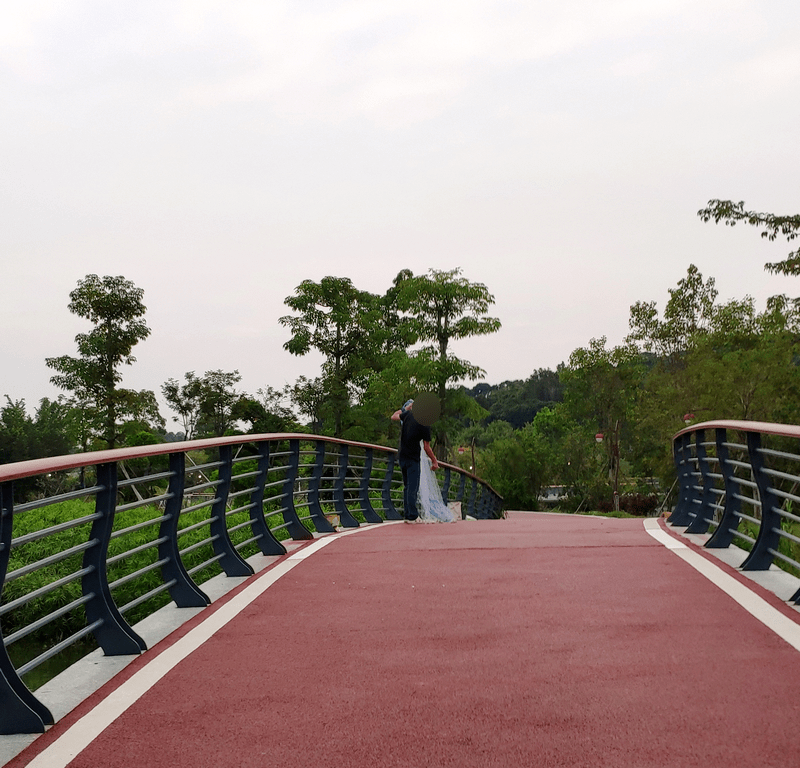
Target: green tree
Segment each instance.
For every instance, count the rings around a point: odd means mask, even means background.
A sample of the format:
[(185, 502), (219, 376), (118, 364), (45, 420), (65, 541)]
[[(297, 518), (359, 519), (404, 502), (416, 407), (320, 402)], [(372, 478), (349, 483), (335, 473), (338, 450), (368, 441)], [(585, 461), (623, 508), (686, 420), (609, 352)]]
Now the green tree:
[[(744, 222), (757, 228), (762, 228), (761, 237), (773, 241), (782, 235), (789, 243), (800, 236), (800, 214), (792, 215), (778, 215), (745, 210), (745, 203), (714, 199), (709, 201), (707, 207), (699, 210), (697, 215), (705, 222), (713, 220), (716, 224), (722, 221), (728, 226), (734, 226), (739, 222)], [(785, 261), (765, 264), (765, 269), (773, 273), (795, 276), (800, 275), (800, 250), (789, 253)]]
[(474, 380), (486, 374), (481, 368), (466, 360), (454, 356), (450, 349), (451, 342), (461, 339), (496, 332), (501, 326), (499, 319), (486, 315), (495, 298), (484, 284), (471, 282), (461, 276), (461, 270), (457, 268), (449, 271), (430, 270), (426, 275), (408, 276), (408, 271), (401, 272), (395, 282), (397, 307), (408, 317), (408, 329), (415, 341), (424, 344), (417, 354), (431, 364), (432, 376), (431, 384), (442, 402), (444, 418), (436, 430), (437, 456), (447, 456), (447, 414), (454, 412), (453, 394), (448, 403), (448, 383), (466, 379)]
[(234, 410), (242, 395), (235, 389), (235, 385), (242, 379), (237, 369), (231, 372), (216, 370), (206, 372), (200, 380), (199, 397), (199, 415), (197, 429), (199, 436), (223, 436), (233, 427), (236, 421)]
[(184, 385), (174, 378), (168, 379), (161, 387), (162, 394), (170, 408), (178, 414), (178, 418), (172, 419), (183, 426), (184, 440), (194, 439), (200, 414), (200, 401), (201, 387), (199, 378), (192, 372), (186, 372)]
[(172, 378), (167, 380), (161, 387), (162, 394), (172, 410), (178, 414), (178, 418), (172, 419), (182, 425), (186, 440), (198, 437), (222, 436), (234, 425), (238, 418), (235, 411), (238, 402), (244, 395), (235, 389), (235, 385), (242, 379), (237, 369), (231, 372), (216, 370), (206, 372), (200, 378), (193, 372), (186, 372), (184, 384)]
[(710, 324), (717, 294), (714, 277), (705, 281), (696, 266), (692, 264), (688, 268), (686, 277), (680, 280), (675, 289), (669, 289), (669, 297), (664, 311), (663, 320), (659, 318), (655, 302), (636, 302), (630, 309), (629, 327), (631, 331), (626, 340), (630, 344), (636, 344), (647, 352), (653, 352), (667, 363), (679, 365), (681, 357), (696, 339), (706, 332)]
[(295, 432), (299, 432), (299, 426), (292, 410), (286, 403), (291, 393), (291, 389), (288, 385), (282, 390), (277, 390), (270, 386), (257, 390), (256, 397), (243, 396), (234, 404), (232, 416), (235, 420), (250, 423), (248, 432), (256, 434)]
[(574, 350), (562, 375), (565, 386), (565, 405), (572, 418), (579, 423), (593, 425), (603, 436), (602, 440), (606, 450), (609, 478), (617, 507), (621, 461), (631, 445), (630, 434), (632, 430), (634, 408), (644, 376), (644, 367), (637, 349), (631, 344), (606, 350), (606, 337), (599, 339), (592, 339), (587, 347)]
[(130, 392), (121, 390), (117, 387), (123, 378), (119, 367), (135, 363), (135, 358), (131, 353), (134, 346), (149, 336), (150, 330), (143, 319), (146, 309), (142, 302), (143, 290), (121, 276), (101, 278), (92, 274), (86, 276), (70, 294), (69, 311), (91, 322), (94, 326), (90, 332), (78, 334), (75, 338), (79, 357), (64, 356), (46, 359), (46, 364), (58, 373), (50, 378), (53, 384), (72, 393), (76, 403), (84, 405), (91, 433), (99, 437), (108, 448), (113, 448), (121, 438), (119, 419), (131, 397)]
[(278, 321), (291, 331), (292, 336), (283, 347), (292, 354), (302, 356), (316, 348), (324, 356), (322, 380), (326, 394), (326, 402), (333, 414), (334, 436), (341, 437), (344, 415), (350, 404), (352, 395), (365, 385), (365, 372), (371, 369), (384, 344), (386, 333), (383, 323), (383, 309), (379, 296), (356, 289), (348, 278), (327, 276), (318, 283), (309, 280), (303, 281), (296, 289), (294, 295), (286, 298), (284, 303), (299, 314), (282, 316)]

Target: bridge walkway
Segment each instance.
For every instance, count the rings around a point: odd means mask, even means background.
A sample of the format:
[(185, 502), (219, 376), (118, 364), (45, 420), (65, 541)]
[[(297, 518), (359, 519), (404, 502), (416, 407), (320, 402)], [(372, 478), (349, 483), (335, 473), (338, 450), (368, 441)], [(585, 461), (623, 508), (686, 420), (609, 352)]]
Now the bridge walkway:
[(657, 521), (514, 513), (507, 520), (468, 522), (440, 526), (385, 524), (318, 539), (279, 559), (197, 615), (131, 664), (7, 764), (11, 768), (112, 768), (135, 765), (184, 767), (347, 766), (615, 766), (791, 766), (800, 754), (800, 615), (776, 597), (674, 538)]

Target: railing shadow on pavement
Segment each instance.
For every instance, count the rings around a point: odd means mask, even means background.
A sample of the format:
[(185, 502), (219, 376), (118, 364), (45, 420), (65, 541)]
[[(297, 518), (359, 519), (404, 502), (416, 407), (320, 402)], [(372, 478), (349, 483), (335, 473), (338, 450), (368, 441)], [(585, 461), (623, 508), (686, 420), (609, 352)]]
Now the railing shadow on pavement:
[[(289, 433), (227, 437), (134, 447), (0, 465), (0, 576), (2, 583), (0, 614), (0, 734), (42, 733), (53, 720), (50, 710), (31, 692), (22, 678), (76, 644), (92, 638), (107, 656), (140, 654), (147, 646), (131, 625), (171, 601), (178, 607), (204, 607), (211, 603), (201, 584), (220, 573), (233, 577), (253, 574), (247, 558), (255, 554), (285, 555), (284, 539), (303, 540), (338, 530), (402, 519), (402, 484), (395, 449), (322, 436)], [(456, 466), (442, 463), (441, 488), (445, 501), (461, 503), (462, 517), (485, 519), (502, 517), (503, 500), (486, 482)]]

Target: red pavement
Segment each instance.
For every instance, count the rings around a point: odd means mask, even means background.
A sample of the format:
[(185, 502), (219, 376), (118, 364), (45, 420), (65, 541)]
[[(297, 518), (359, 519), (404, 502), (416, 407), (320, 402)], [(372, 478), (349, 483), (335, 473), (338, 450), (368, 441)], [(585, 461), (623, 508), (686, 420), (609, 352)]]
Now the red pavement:
[[(427, 766), (705, 766), (797, 766), (800, 762), (800, 655), (644, 530), (642, 521), (547, 515), (512, 515), (509, 519), (435, 526), (388, 525), (337, 539), (296, 566), (149, 691), (69, 764), (74, 768), (158, 767)], [(9, 765), (19, 768), (76, 719), (70, 715)], [(143, 666), (161, 650), (157, 647), (131, 666)], [(102, 690), (82, 710), (102, 700)]]

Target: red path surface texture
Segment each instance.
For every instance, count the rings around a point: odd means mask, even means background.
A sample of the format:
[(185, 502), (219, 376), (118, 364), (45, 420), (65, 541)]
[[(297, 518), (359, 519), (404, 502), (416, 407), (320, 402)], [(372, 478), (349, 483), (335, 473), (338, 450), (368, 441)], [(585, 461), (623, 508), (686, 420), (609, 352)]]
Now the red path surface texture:
[[(147, 690), (66, 763), (57, 750), (65, 737), (92, 728), (90, 712), (111, 712), (110, 689), (125, 690), (116, 679), (8, 765), (80, 768), (152, 767), (433, 766), (636, 766), (800, 766), (800, 653), (644, 530), (642, 521), (512, 513), (508, 519), (440, 525), (385, 525), (332, 539), (302, 559)], [(216, 604), (125, 670), (129, 682), (224, 607)], [(286, 558), (239, 589), (238, 594), (285, 564)]]

